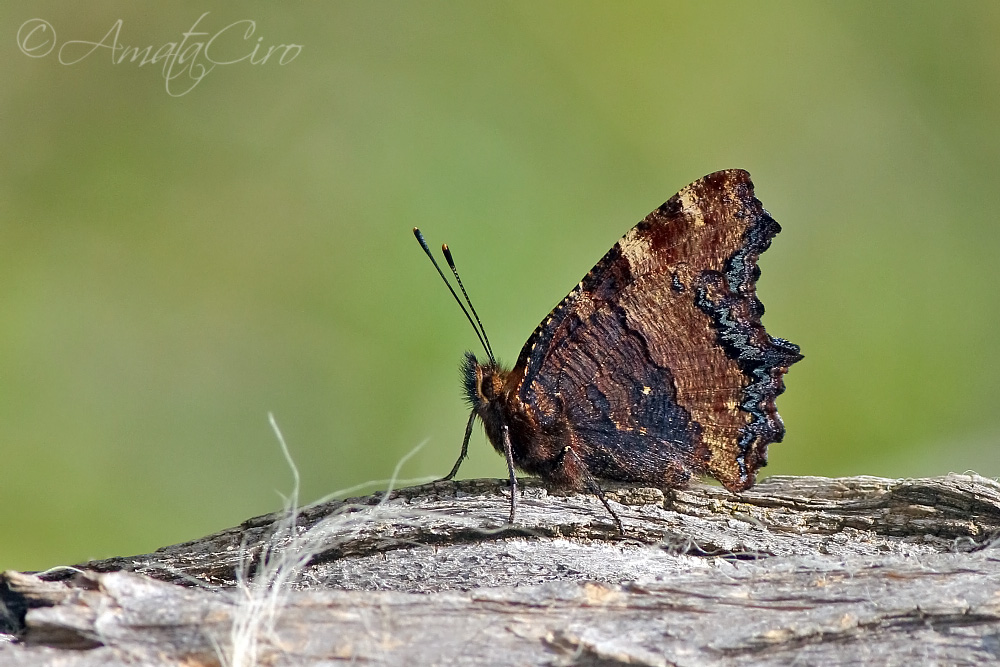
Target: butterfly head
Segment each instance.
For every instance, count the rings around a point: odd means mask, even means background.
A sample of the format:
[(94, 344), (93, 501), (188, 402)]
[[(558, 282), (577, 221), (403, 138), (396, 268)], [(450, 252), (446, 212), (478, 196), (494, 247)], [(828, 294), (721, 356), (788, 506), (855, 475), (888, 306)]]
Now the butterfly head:
[(506, 398), (506, 382), (509, 372), (493, 360), (481, 365), (473, 353), (467, 351), (462, 366), (462, 373), (463, 385), (467, 400), (474, 409), (482, 415), (489, 405), (502, 401)]

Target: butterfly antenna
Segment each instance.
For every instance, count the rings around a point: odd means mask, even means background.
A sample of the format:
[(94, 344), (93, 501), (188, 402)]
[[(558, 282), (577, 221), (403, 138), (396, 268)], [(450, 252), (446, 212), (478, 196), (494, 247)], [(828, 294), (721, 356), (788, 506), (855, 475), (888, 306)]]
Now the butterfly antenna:
[(481, 332), (479, 328), (457, 294), (434, 258), (422, 234), (419, 229), (415, 227), (413, 231), (415, 237), (439, 274), (472, 326), (491, 361), (495, 363), (495, 360), (485, 338), (485, 332)]
[(486, 350), (492, 361), (494, 357), (490, 343), (486, 334), (485, 329), (465, 289), (462, 281), (458, 272), (450, 250), (447, 244), (442, 244), (442, 250), (448, 264), (473, 315), (478, 324), (484, 338)]

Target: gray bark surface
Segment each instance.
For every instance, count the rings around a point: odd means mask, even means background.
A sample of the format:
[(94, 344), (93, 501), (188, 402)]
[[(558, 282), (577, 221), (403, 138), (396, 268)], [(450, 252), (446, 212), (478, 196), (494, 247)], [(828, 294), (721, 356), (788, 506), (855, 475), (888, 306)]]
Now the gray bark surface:
[(0, 665), (311, 665), (351, 662), (380, 664), (597, 665), (944, 664), (1000, 663), (1000, 483), (972, 474), (921, 479), (771, 477), (739, 496), (702, 483), (669, 492), (639, 487), (609, 487), (607, 494), (629, 533), (621, 537), (601, 503), (591, 495), (557, 494), (527, 479), (516, 526), (505, 525), (509, 489), (498, 479), (437, 483), (258, 517), (228, 530), (141, 556), (108, 559), (43, 573), (4, 572), (0, 592)]

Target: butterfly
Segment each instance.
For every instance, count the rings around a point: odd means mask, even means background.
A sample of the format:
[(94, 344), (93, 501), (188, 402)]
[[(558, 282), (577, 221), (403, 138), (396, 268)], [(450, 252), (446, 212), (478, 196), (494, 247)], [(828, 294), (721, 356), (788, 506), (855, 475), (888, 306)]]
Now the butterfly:
[(735, 169), (716, 172), (688, 185), (628, 231), (533, 331), (511, 369), (498, 363), (446, 244), (441, 248), (468, 305), (467, 310), (438, 265), (418, 229), (413, 232), (478, 335), (488, 358), (482, 361), (468, 351), (462, 365), (463, 390), (471, 408), (459, 459), (444, 480), (453, 479), (464, 461), (476, 419), (481, 421), (490, 443), (506, 459), (511, 487), (509, 523), (514, 524), (517, 504), (517, 469), (562, 487), (592, 492), (601, 500), (624, 535), (624, 526), (604, 496), (599, 480), (646, 484), (662, 488), (680, 487), (694, 475), (711, 475), (732, 493), (749, 489), (766, 461), (768, 444), (781, 441), (785, 430), (774, 400), (784, 391), (783, 374), (802, 357), (798, 346), (767, 334), (760, 320), (765, 309), (754, 292), (760, 272), (756, 261), (781, 229), (755, 196), (750, 174)]

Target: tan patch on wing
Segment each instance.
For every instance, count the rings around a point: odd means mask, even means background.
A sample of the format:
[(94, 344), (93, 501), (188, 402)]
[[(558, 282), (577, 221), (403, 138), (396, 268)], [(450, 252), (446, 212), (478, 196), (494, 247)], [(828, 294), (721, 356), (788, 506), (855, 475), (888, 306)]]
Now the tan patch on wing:
[(696, 227), (703, 227), (706, 223), (704, 212), (700, 205), (701, 198), (698, 190), (699, 182), (688, 186), (681, 190), (676, 196), (680, 200), (683, 211), (690, 216), (692, 225)]
[(618, 243), (619, 248), (623, 257), (626, 258), (631, 266), (640, 266), (646, 262), (650, 256), (651, 246), (650, 240), (641, 233), (638, 227), (633, 227)]

